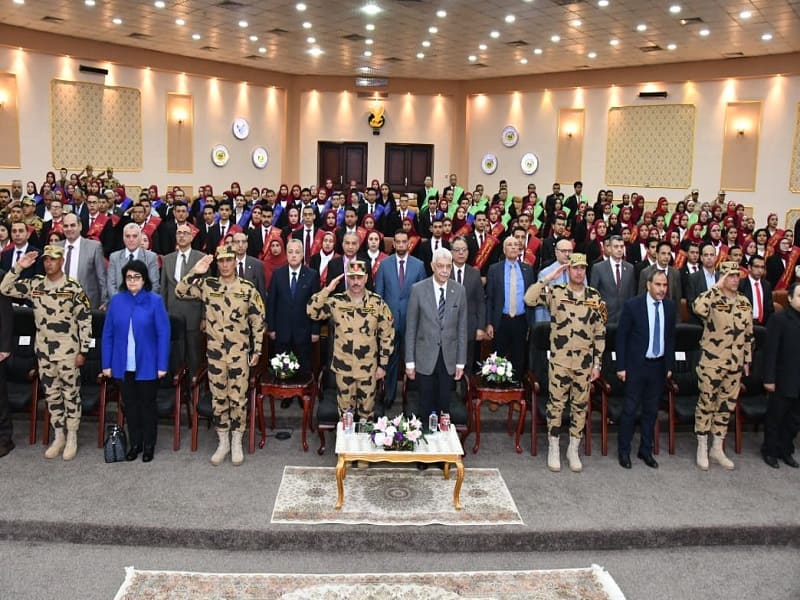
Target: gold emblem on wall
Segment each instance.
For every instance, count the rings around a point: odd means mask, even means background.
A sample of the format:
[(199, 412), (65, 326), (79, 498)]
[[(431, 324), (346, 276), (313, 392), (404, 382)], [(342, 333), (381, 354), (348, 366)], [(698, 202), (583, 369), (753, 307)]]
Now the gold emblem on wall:
[(386, 119), (385, 114), (385, 109), (383, 105), (375, 105), (370, 108), (368, 119), (368, 124), (373, 130), (373, 135), (379, 135), (381, 128), (385, 125)]

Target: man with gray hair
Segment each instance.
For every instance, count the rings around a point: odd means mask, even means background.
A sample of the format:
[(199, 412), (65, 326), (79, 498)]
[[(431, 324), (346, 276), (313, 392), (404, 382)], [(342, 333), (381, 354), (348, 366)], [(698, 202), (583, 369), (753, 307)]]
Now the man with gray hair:
[(140, 260), (145, 263), (152, 286), (152, 291), (158, 294), (160, 287), (160, 279), (157, 258), (156, 254), (142, 247), (142, 234), (139, 225), (129, 222), (123, 229), (123, 241), (124, 247), (110, 255), (107, 275), (108, 295), (109, 299), (118, 292), (123, 281), (121, 272), (124, 265), (133, 260)]

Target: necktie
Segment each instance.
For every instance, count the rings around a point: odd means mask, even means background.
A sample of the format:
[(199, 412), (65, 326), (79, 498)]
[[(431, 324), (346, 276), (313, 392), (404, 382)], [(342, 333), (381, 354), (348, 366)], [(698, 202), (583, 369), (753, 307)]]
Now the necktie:
[(290, 284), (290, 292), (292, 296), (293, 298), (294, 296), (296, 291), (297, 285), (297, 272), (293, 272)]
[(225, 235), (225, 227), (221, 225), (220, 226), (220, 240), (223, 241), (224, 241)]
[(661, 348), (660, 333), (661, 329), (660, 320), (659, 310), (660, 302), (655, 302), (654, 305), (655, 313), (653, 333), (653, 343), (652, 345), (654, 358), (660, 357), (661, 353)]
[(19, 260), (20, 260), (22, 252), (21, 250), (17, 250), (16, 253), (15, 265)]
[(619, 287), (621, 283), (621, 268), (619, 263), (616, 263), (616, 286)]
[(439, 248), (439, 241), (440, 240), (436, 239), (435, 244), (435, 250), (438, 250)]
[(241, 260), (238, 264), (238, 274), (239, 278), (244, 278), (244, 264)]
[(128, 262), (130, 262), (134, 260), (134, 253), (132, 252), (129, 253)]
[(761, 290), (760, 281), (755, 281), (755, 288), (756, 304), (758, 315), (758, 322), (762, 323), (764, 318), (762, 294)]
[(183, 276), (186, 271), (187, 261), (186, 256), (185, 254), (181, 254), (181, 261), (180, 259), (179, 265), (178, 280), (182, 279)]
[(444, 317), (445, 309), (445, 302), (444, 287), (440, 287), (440, 295), (438, 303), (438, 312), (439, 320), (442, 321)]
[(517, 283), (516, 270), (512, 265), (509, 269), (509, 292), (510, 296), (508, 304), (509, 304), (509, 317), (515, 317), (517, 312)]
[(404, 259), (399, 260), (398, 280), (400, 288), (404, 287), (405, 278)]
[(70, 275), (70, 271), (72, 255), (73, 250), (74, 246), (69, 244), (67, 248), (67, 253), (64, 265), (64, 273), (68, 276)]
[(462, 269), (458, 268), (460, 269), (457, 269), (457, 280), (459, 284), (462, 284)]
[(90, 215), (89, 224), (90, 228), (93, 227), (93, 224), (95, 220), (95, 217), (91, 217)]
[(481, 232), (481, 234), (479, 234), (479, 247), (482, 247), (484, 242), (484, 236)]

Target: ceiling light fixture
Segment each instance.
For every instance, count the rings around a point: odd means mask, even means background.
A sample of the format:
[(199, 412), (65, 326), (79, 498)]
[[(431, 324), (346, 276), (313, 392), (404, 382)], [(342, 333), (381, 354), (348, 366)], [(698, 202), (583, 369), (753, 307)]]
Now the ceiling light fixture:
[(430, 34), (437, 34), (438, 32), (438, 28), (434, 26), (430, 26), (428, 30)]
[(510, 14), (509, 14), (504, 19), (507, 24), (511, 24), (515, 22), (516, 18), (514, 15)]
[(444, 18), (447, 16), (447, 12), (444, 10), (438, 10), (436, 14), (438, 18)]
[(680, 13), (682, 9), (680, 5), (671, 5), (669, 9), (670, 13), (675, 14), (676, 14)]
[(375, 29), (375, 25), (371, 23), (367, 24), (366, 23), (365, 29), (368, 31), (374, 31)]
[(307, 52), (313, 56), (319, 56), (323, 54), (324, 54), (324, 52), (321, 48), (317, 47), (313, 47), (307, 51)]
[(368, 58), (372, 56), (373, 54), (370, 50), (366, 50), (365, 52), (364, 50), (363, 56)]
[(298, 3), (297, 5), (296, 3), (296, 10), (300, 12), (301, 12), (305, 11), (307, 7), (306, 4), (302, 3)]
[(470, 62), (474, 62), (477, 61), (477, 56), (475, 55), (470, 55), (468, 58), (468, 59)]
[(423, 59), (425, 56), (425, 54), (421, 52), (420, 52), (416, 54), (416, 57), (419, 59)]
[(267, 48), (262, 46), (258, 48), (258, 52), (263, 54), (267, 52)]
[(23, 5), (25, 3), (24, 0), (14, 0), (14, 3), (18, 5)]
[(612, 46), (618, 46), (619, 44), (619, 40), (615, 38), (613, 39), (611, 39), (609, 43)]
[[(154, 3), (155, 8), (161, 9), (165, 8), (166, 4), (164, 0), (156, 0)], [(92, 4), (94, 4), (93, 0), (92, 0)], [(88, 3), (89, 0), (87, 0), (87, 5)]]
[(677, 45), (673, 43), (671, 43), (667, 45), (667, 49), (671, 51), (674, 51), (677, 47)]
[(116, 25), (121, 25), (122, 23), (122, 19), (117, 17), (112, 19), (112, 23)]
[(571, 21), (571, 25), (574, 27), (579, 27), (582, 25), (582, 21), (579, 19), (573, 19), (575, 20)]
[(767, 33), (762, 34), (761, 39), (763, 41), (769, 41), (773, 39), (773, 35), (771, 33), (767, 32)]
[(704, 28), (699, 31), (699, 35), (705, 37), (709, 36), (710, 34), (710, 30)]
[(484, 43), (480, 43), (478, 47), (479, 47), (479, 50), (483, 51), (487, 50), (488, 46)]
[(315, 44), (316, 42), (316, 38), (312, 36), (309, 36), (306, 41), (307, 41), (308, 44)]
[(496, 39), (500, 37), (500, 33), (499, 32), (495, 30), (490, 33), (490, 37), (491, 37), (494, 39)]
[(431, 46), (431, 42), (428, 40), (424, 40), (421, 45), (427, 48)]
[(647, 28), (646, 24), (638, 24), (636, 28), (637, 31), (639, 32), (643, 32), (647, 30)]
[(191, 37), (192, 37), (192, 39), (196, 41), (201, 39), (201, 35), (198, 33), (193, 33)]
[(552, 35), (550, 39), (551, 39), (551, 42), (556, 43), (557, 43), (561, 40), (560, 36), (556, 34), (557, 35)]
[(179, 26), (181, 26), (185, 25), (185, 20), (181, 18), (177, 18), (175, 21), (175, 24)]
[(258, 36), (254, 35), (250, 35), (249, 38), (249, 39), (251, 42), (255, 42), (259, 40)]
[(380, 7), (373, 3), (369, 3), (365, 5), (359, 10), (368, 15), (373, 16), (378, 14), (383, 11)]
[(312, 28), (312, 23), (311, 23), (307, 21), (302, 23), (302, 27), (305, 29), (309, 29)]
[(94, 7), (96, 4), (95, 0), (85, 0), (85, 2), (84, 2), (87, 7)]
[(374, 42), (374, 40), (369, 38), (365, 39), (365, 44), (368, 45), (372, 45)]
[(744, 10), (739, 13), (739, 17), (744, 20), (749, 19), (752, 17), (752, 12), (748, 10)]
[(238, 22), (238, 26), (241, 28), (247, 28), (249, 24), (246, 20), (241, 20)]
[(524, 65), (528, 63), (528, 59), (526, 58), (521, 58), (519, 62)]
[(597, 57), (597, 53), (593, 51), (592, 51), (587, 54), (587, 56), (588, 58), (593, 59)]
[(535, 55), (541, 55), (543, 52), (544, 51), (540, 48), (535, 48), (533, 51)]
[(599, 0), (598, 2), (598, 6), (602, 8), (609, 6), (609, 0)]

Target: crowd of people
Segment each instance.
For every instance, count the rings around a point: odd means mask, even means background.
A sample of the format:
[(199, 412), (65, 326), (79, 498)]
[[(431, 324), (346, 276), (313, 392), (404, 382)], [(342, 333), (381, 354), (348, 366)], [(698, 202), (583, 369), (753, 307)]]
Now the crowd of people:
[[(152, 460), (155, 446), (155, 390), (168, 365), (169, 314), (185, 318), (187, 363), (192, 372), (207, 362), (219, 445), (211, 461), (219, 466), (228, 454), (240, 465), (248, 368), (259, 363), (264, 335), (274, 352), (294, 351), (303, 370), (312, 370), (312, 344), (319, 339), (321, 322), (331, 322), (329, 367), (336, 376), (340, 407), (368, 420), (389, 408), (396, 397), (401, 358), (406, 376), (419, 379), (429, 409), (442, 410), (447, 382), (474, 371), (483, 343), (511, 361), (515, 374), (525, 373), (529, 325), (551, 322), (550, 399), (547, 410), (548, 468), (560, 471), (558, 436), (565, 407), (570, 406), (568, 461), (572, 471), (582, 470), (578, 452), (590, 383), (598, 378), (606, 326), (616, 326), (635, 353), (617, 350), (618, 375), (628, 393), (618, 449), (620, 464), (628, 469), (634, 415), (642, 404), (642, 442), (638, 456), (652, 468), (652, 426), (658, 408), (650, 394), (653, 382), (670, 374), (673, 326), (684, 319), (706, 326), (702, 353), (710, 362), (697, 368), (701, 391), (696, 419), (699, 467), (708, 469), (708, 458), (732, 468), (721, 447), (741, 374), (748, 369), (753, 324), (768, 325), (774, 317), (773, 291), (788, 290), (789, 315), (800, 309), (795, 293), (800, 273), (800, 221), (793, 230), (780, 229), (777, 215), (770, 214), (763, 228), (721, 189), (711, 201), (700, 201), (698, 189), (676, 202), (661, 196), (649, 210), (642, 195), (601, 190), (590, 200), (577, 180), (567, 196), (557, 182), (543, 199), (531, 182), (524, 194), (512, 194), (503, 180), (495, 193), (462, 188), (455, 173), (440, 191), (429, 176), (417, 193), (393, 192), (388, 184), (351, 182), (342, 190), (329, 179), (319, 186), (242, 189), (237, 181), (221, 194), (204, 184), (192, 198), (177, 186), (162, 195), (153, 184), (131, 199), (111, 168), (96, 174), (90, 165), (80, 173), (48, 172), (43, 183), (16, 181), (0, 191), (1, 304), (11, 300), (33, 306), (38, 332), (35, 352), (56, 438), (44, 455), (74, 459), (81, 406), (76, 372), (85, 357), (90, 309), (107, 311), (102, 346), (104, 375), (119, 380), (131, 436), (130, 460)], [(779, 458), (796, 467), (789, 444), (798, 428), (798, 390), (786, 391), (779, 371), (771, 381), (773, 395), (792, 399), (768, 415), (767, 433), (782, 440), (779, 446), (764, 442), (764, 459), (773, 467)], [(13, 449), (7, 405), (0, 388), (0, 456)], [(10, 353), (9, 317), (3, 311), (0, 327), (0, 366)], [(375, 381), (386, 377), (384, 404), (375, 406)], [(202, 335), (207, 336), (207, 354), (201, 357)], [(436, 336), (429, 325), (438, 319), (440, 330)]]

